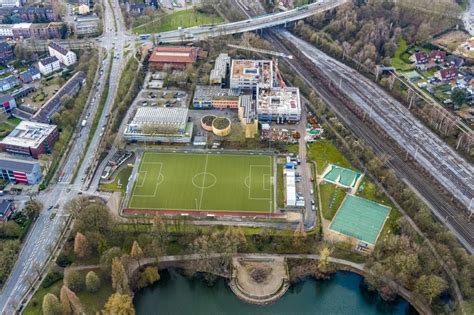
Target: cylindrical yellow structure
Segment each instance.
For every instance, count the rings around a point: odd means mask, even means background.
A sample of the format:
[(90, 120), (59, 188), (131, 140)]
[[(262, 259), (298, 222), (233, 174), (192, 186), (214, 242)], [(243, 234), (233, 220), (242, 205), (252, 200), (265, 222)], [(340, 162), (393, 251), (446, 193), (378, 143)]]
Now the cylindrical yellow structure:
[(201, 125), (203, 129), (209, 132), (211, 132), (213, 131), (212, 124), (213, 122), (216, 118), (216, 116), (212, 115), (206, 115), (201, 118)]
[(229, 135), (231, 131), (231, 122), (228, 118), (224, 117), (218, 117), (213, 120), (212, 125), (212, 130), (215, 135), (223, 137)]

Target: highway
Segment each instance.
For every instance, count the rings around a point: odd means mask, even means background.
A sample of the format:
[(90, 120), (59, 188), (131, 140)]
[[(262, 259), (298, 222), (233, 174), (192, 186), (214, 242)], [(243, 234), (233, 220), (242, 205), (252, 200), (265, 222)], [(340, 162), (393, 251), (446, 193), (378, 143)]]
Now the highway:
[(157, 36), (161, 43), (178, 43), (190, 41), (203, 40), (207, 38), (253, 31), (260, 29), (272, 27), (296, 21), (310, 16), (318, 12), (329, 10), (349, 1), (347, 0), (320, 0), (320, 1), (310, 4), (305, 8), (299, 8), (277, 13), (269, 14), (245, 20), (229, 23), (217, 25), (200, 26), (159, 33)]

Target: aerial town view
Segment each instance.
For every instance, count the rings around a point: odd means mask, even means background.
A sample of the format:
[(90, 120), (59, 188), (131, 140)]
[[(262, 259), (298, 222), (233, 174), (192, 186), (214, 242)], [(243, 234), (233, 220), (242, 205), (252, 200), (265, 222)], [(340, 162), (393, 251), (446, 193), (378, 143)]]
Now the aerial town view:
[(474, 31), (474, 0), (46, 0), (42, 1), (0, 0), (0, 314), (206, 315), (303, 314), (474, 314)]

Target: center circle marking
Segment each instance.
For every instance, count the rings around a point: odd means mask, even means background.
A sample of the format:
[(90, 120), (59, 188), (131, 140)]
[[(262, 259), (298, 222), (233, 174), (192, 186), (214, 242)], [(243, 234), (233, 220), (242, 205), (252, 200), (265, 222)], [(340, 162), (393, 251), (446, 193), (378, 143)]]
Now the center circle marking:
[(216, 183), (217, 179), (214, 174), (207, 172), (202, 172), (197, 174), (192, 178), (192, 182), (195, 187), (199, 189), (205, 189), (213, 187)]

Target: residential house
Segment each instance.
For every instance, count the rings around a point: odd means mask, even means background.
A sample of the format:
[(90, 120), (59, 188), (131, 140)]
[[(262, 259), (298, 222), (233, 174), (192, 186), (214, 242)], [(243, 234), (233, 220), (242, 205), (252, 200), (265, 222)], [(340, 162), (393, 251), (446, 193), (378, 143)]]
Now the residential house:
[(423, 52), (418, 52), (416, 53), (415, 54), (415, 59), (417, 64), (424, 64), (429, 62), (429, 57), (427, 53)]
[(41, 79), (41, 75), (39, 71), (36, 67), (32, 67), (20, 73), (19, 76), (20, 80), (24, 83), (27, 84), (37, 80)]
[(14, 98), (11, 95), (7, 94), (5, 95), (0, 96), (0, 111), (4, 111), (2, 112), (7, 115), (11, 114), (12, 111), (15, 107), (16, 109), (16, 102)]
[(55, 42), (50, 42), (48, 46), (48, 48), (50, 56), (54, 56), (63, 64), (67, 67), (76, 63), (77, 61), (77, 57), (75, 53), (68, 49)]
[(60, 63), (57, 57), (53, 56), (51, 56), (40, 60), (38, 64), (39, 70), (44, 76), (46, 76), (56, 71), (60, 70)]
[(458, 73), (456, 67), (451, 67), (443, 69), (442, 69), (435, 73), (435, 77), (441, 81), (448, 81), (452, 80), (456, 78)]
[(15, 76), (11, 76), (11, 75), (5, 78), (1, 79), (0, 80), (0, 92), (4, 92), (9, 90), (19, 85), (20, 85), (20, 81)]
[(5, 63), (13, 59), (14, 55), (13, 51), (13, 47), (11, 46), (7, 43), (3, 41), (0, 41), (0, 63)]
[(442, 63), (443, 63), (446, 57), (446, 52), (439, 50), (434, 50), (430, 52), (430, 57), (433, 62)]

